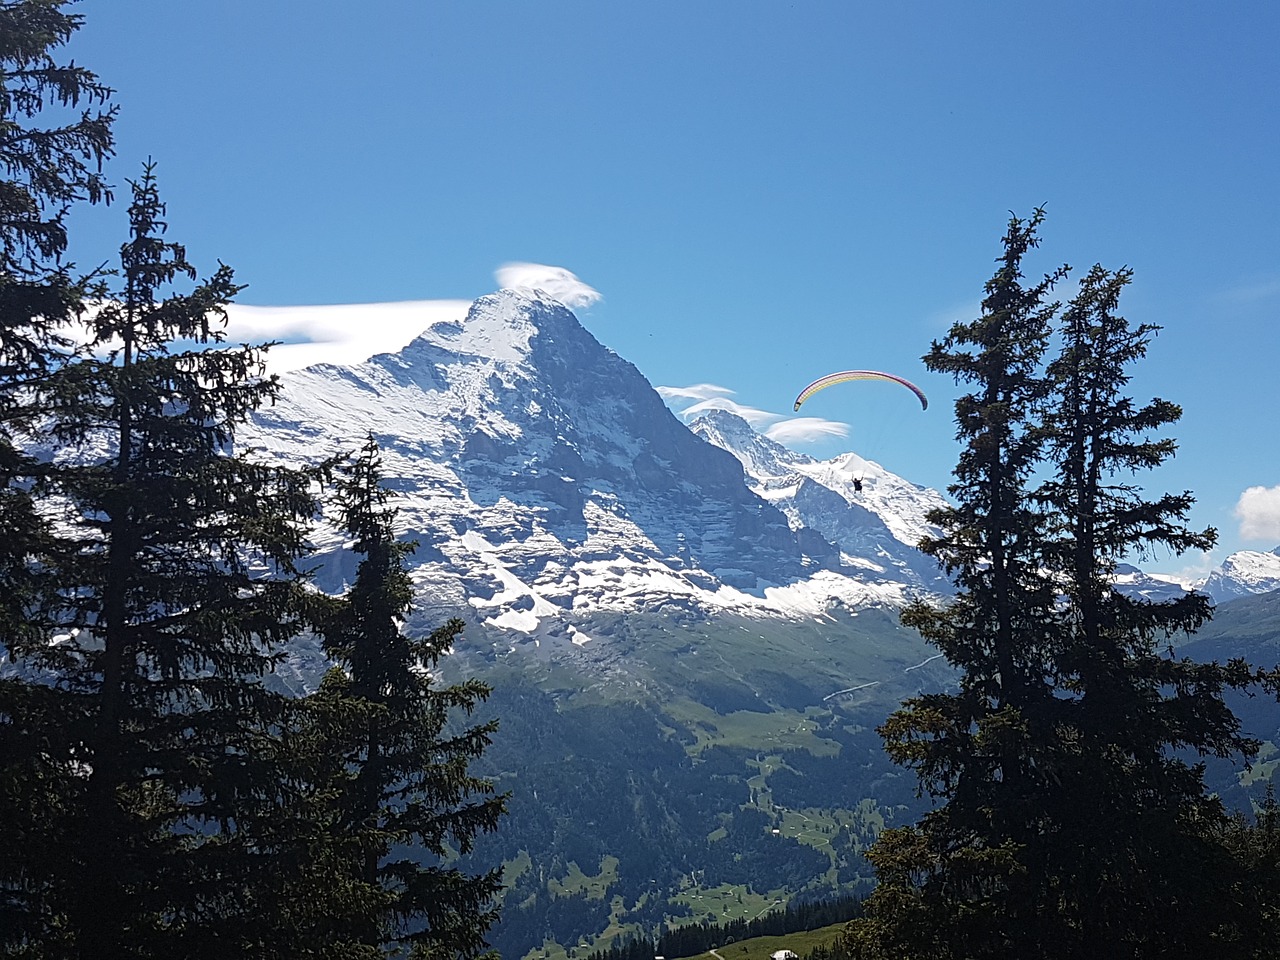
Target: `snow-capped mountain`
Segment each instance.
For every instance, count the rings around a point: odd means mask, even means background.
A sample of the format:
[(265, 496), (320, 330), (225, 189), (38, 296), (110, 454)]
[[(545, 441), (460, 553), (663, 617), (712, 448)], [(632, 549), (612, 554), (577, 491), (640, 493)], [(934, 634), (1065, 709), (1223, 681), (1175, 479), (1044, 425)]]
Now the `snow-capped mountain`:
[(755, 432), (746, 421), (726, 410), (712, 410), (691, 423), (693, 432), (734, 455), (742, 463), (748, 485), (757, 495), (781, 509), (794, 529), (812, 529), (840, 548), (844, 564), (938, 591), (947, 589), (935, 562), (915, 549), (921, 538), (938, 535), (938, 529), (926, 520), (927, 512), (946, 505), (939, 492), (913, 484), (852, 452), (824, 462), (792, 450)]
[(1174, 578), (1146, 572), (1131, 564), (1121, 563), (1116, 568), (1113, 583), (1121, 593), (1153, 602), (1162, 602), (1175, 599), (1194, 589), (1195, 585)]
[[(727, 611), (754, 617), (807, 618), (833, 610), (898, 605), (914, 593), (947, 591), (936, 564), (913, 546), (934, 532), (925, 515), (945, 503), (938, 492), (911, 483), (852, 453), (821, 462), (765, 438), (728, 410), (711, 411), (686, 428), (637, 369), (595, 340), (564, 305), (538, 294), (505, 290), (475, 301), (464, 320), (436, 322), (404, 349), (352, 366), (319, 365), (285, 374), (282, 398), (241, 431), (238, 441), (300, 464), (355, 450), (371, 432), (382, 446), (388, 484), (396, 493), (403, 533), (420, 543), (412, 561), (422, 610), (467, 609), (489, 625), (534, 636), (551, 633), (585, 643), (571, 628), (575, 615), (600, 612)], [(1280, 553), (1237, 553), (1198, 587), (1220, 600), (1280, 588)], [(1122, 588), (1157, 600), (1185, 588), (1128, 567), (1119, 571)], [(320, 584), (335, 590), (353, 573), (332, 530), (319, 543), (334, 558), (321, 573)]]
[(1235, 598), (1270, 592), (1280, 589), (1280, 546), (1270, 552), (1240, 551), (1231, 555), (1205, 578), (1194, 585), (1196, 589), (1208, 594), (1217, 602), (1225, 602)]
[[(351, 367), (320, 365), (283, 375), (283, 397), (240, 432), (238, 442), (301, 463), (356, 449), (369, 432), (379, 440), (405, 534), (419, 541), (413, 573), (423, 601), (435, 607), (468, 605), (489, 624), (531, 634), (547, 621), (603, 610), (720, 609), (756, 616), (815, 616), (835, 605), (851, 608), (900, 603), (908, 592), (937, 585), (930, 562), (908, 545), (928, 530), (922, 514), (942, 499), (852, 455), (822, 464), (758, 436), (739, 418), (720, 412), (690, 430), (675, 417), (636, 368), (597, 342), (564, 306), (541, 295), (505, 290), (477, 300), (462, 322), (437, 322), (404, 349)], [(352, 572), (336, 561), (321, 576), (332, 589)], [(338, 538), (331, 533), (320, 546), (337, 552)], [(863, 479), (863, 494), (852, 494), (852, 477)]]

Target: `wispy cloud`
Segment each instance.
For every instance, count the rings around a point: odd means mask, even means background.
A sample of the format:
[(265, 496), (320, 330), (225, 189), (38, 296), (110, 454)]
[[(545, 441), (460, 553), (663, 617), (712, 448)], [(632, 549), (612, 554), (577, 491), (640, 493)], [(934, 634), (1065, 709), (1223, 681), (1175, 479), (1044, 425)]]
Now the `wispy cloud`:
[[(464, 318), (472, 302), (464, 300), (429, 300), (360, 304), (271, 306), (229, 304), (226, 309), (226, 324), (222, 326), (223, 346), (276, 342), (267, 355), (267, 368), (270, 373), (279, 373), (321, 363), (349, 365), (360, 363), (379, 353), (398, 351), (435, 323)], [(88, 320), (78, 325), (71, 336), (79, 342), (86, 343), (93, 337)], [(121, 346), (117, 340), (94, 348), (102, 355)]]
[(562, 267), (524, 262), (508, 262), (495, 270), (495, 278), (501, 288), (512, 289), (538, 290), (572, 309), (586, 309), (604, 298), (598, 291), (582, 281), (570, 271)]
[(1280, 277), (1272, 277), (1260, 280), (1256, 282), (1241, 284), (1224, 292), (1226, 299), (1241, 303), (1254, 303), (1280, 297)]
[(1246, 489), (1240, 496), (1234, 511), (1235, 515), (1240, 521), (1239, 536), (1246, 540), (1265, 540), (1273, 543), (1280, 540), (1280, 485), (1273, 487), (1254, 486)]
[(785, 445), (796, 443), (810, 443), (831, 438), (846, 438), (849, 433), (849, 425), (845, 423), (810, 417), (800, 417), (781, 420), (767, 428), (765, 435), (769, 438)]
[(669, 386), (659, 386), (655, 387), (656, 392), (666, 400), (692, 399), (699, 400), (715, 397), (733, 395), (736, 391), (713, 384), (703, 383), (683, 387)]
[[(463, 320), (471, 304), (471, 300), (425, 300), (386, 303), (282, 306), (229, 305), (224, 333), (227, 344), (279, 341), (268, 353), (268, 371), (279, 373), (321, 363), (349, 365), (362, 362), (377, 354), (398, 351), (435, 323)], [(572, 308), (581, 309), (600, 301), (601, 295), (565, 268), (527, 263), (507, 263), (494, 273), (500, 287), (537, 289)], [(81, 336), (87, 340), (89, 332), (86, 326)]]
[(386, 303), (303, 306), (264, 306), (230, 305), (225, 339), (230, 343), (282, 341), (268, 352), (268, 367), (271, 372), (278, 373), (319, 363), (352, 364), (363, 362), (375, 354), (399, 350), (432, 325), (448, 320), (461, 320), (466, 314), (471, 301), (459, 300), (431, 300)]

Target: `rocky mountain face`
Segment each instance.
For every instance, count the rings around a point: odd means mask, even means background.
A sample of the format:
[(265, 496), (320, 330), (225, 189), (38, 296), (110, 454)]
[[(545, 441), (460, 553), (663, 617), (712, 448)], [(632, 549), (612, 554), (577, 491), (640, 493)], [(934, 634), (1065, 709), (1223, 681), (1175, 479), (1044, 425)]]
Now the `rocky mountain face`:
[[(924, 516), (944, 498), (852, 453), (822, 462), (772, 442), (729, 411), (711, 411), (687, 427), (672, 414), (638, 369), (597, 342), (562, 304), (537, 294), (505, 290), (477, 300), (463, 321), (435, 323), (403, 350), (348, 367), (320, 365), (286, 374), (283, 398), (240, 433), (240, 441), (301, 464), (354, 449), (372, 432), (383, 448), (389, 483), (397, 494), (405, 535), (418, 540), (414, 574), (428, 608), (469, 609), (476, 620), (521, 638), (573, 639), (573, 618), (599, 612), (721, 611), (764, 618), (811, 618), (833, 610), (899, 605), (910, 594), (948, 590), (935, 564), (913, 546), (933, 529)], [(1280, 588), (1280, 555), (1247, 552), (1235, 555), (1199, 586), (1219, 600)], [(1156, 600), (1185, 588), (1126, 566), (1118, 577), (1123, 588)], [(321, 536), (334, 559), (321, 574), (321, 585), (338, 590), (349, 575), (336, 535)]]
[[(486, 706), (502, 727), (476, 769), (510, 794), (509, 813), (498, 833), (482, 838), (472, 855), (478, 871), (503, 863), (510, 892), (492, 941), (504, 957), (536, 960), (553, 941), (576, 956), (609, 945), (605, 932), (649, 930), (672, 917), (719, 922), (733, 909), (758, 913), (774, 901), (864, 887), (873, 873), (862, 855), (881, 828), (910, 822), (923, 810), (914, 775), (889, 763), (875, 729), (905, 697), (949, 687), (956, 678), (939, 653), (898, 622), (896, 608), (909, 596), (948, 590), (933, 561), (914, 549), (943, 498), (851, 453), (822, 462), (776, 444), (727, 411), (712, 411), (685, 427), (638, 371), (595, 340), (563, 305), (537, 295), (503, 291), (477, 300), (463, 321), (435, 323), (403, 350), (348, 367), (316, 366), (284, 375), (283, 397), (240, 432), (237, 441), (299, 464), (354, 451), (371, 432), (381, 446), (403, 533), (420, 544), (410, 562), (419, 600), (410, 629), (426, 629), (462, 611), (470, 624), (442, 670), (483, 677), (495, 691)], [(1217, 596), (1280, 586), (1280, 555), (1235, 556), (1203, 585)], [(337, 592), (355, 573), (339, 533), (320, 530), (320, 587)], [(1187, 586), (1125, 566), (1116, 577), (1121, 588), (1157, 600), (1178, 595)], [(325, 667), (319, 649), (299, 643), (280, 676), (294, 690), (307, 686)], [(1213, 788), (1226, 795), (1236, 775), (1225, 769)]]
[(748, 487), (760, 498), (780, 508), (793, 528), (815, 531), (839, 548), (843, 564), (865, 572), (864, 576), (884, 578), (943, 593), (948, 587), (933, 561), (914, 548), (923, 537), (938, 534), (938, 529), (924, 519), (928, 511), (946, 505), (939, 492), (916, 485), (883, 469), (880, 465), (850, 452), (828, 461), (817, 461), (756, 433), (744, 420), (724, 410), (714, 410), (691, 423), (692, 432), (733, 454), (742, 463)]
[(1192, 585), (1197, 589), (1208, 594), (1220, 603), (1237, 598), (1267, 593), (1280, 589), (1280, 546), (1270, 552), (1240, 551), (1230, 556), (1203, 580)]
[[(636, 368), (597, 342), (565, 307), (541, 296), (506, 290), (477, 300), (463, 322), (436, 323), (402, 351), (349, 367), (322, 365), (286, 374), (283, 398), (240, 433), (239, 441), (299, 463), (354, 449), (371, 432), (380, 443), (406, 535), (419, 541), (413, 577), (434, 606), (467, 606), (488, 625), (532, 637), (553, 634), (576, 615), (601, 611), (722, 610), (762, 617), (813, 616), (829, 609), (899, 604), (910, 591), (943, 587), (935, 567), (909, 544), (930, 528), (923, 517), (941, 498), (851, 454), (825, 464), (770, 442), (733, 415), (718, 411), (689, 429), (677, 419)], [(322, 584), (336, 589), (350, 572), (338, 558), (322, 576)], [(863, 477), (863, 494), (852, 493), (853, 476)], [(338, 540), (331, 535), (321, 543), (337, 555)]]

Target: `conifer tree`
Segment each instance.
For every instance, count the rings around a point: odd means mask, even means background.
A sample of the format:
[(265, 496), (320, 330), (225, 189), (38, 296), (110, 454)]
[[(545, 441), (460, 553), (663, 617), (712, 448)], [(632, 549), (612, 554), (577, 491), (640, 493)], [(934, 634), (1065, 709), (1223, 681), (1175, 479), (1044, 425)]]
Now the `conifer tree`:
[[(66, 940), (62, 955), (85, 957), (197, 956), (234, 925), (235, 893), (247, 887), (260, 859), (261, 843), (243, 834), (244, 813), (279, 789), (276, 770), (263, 767), (262, 740), (283, 707), (261, 682), (281, 642), (298, 631), (309, 602), (296, 566), (315, 505), (308, 476), (232, 454), (235, 426), (276, 392), (257, 348), (171, 350), (175, 340), (210, 345), (219, 340), (225, 303), (239, 290), (225, 265), (189, 292), (165, 294), (175, 281), (197, 277), (181, 245), (165, 240), (164, 211), (150, 164), (132, 188), (129, 241), (121, 248), (120, 286), (91, 316), (95, 354), (77, 359), (50, 380), (54, 414), (48, 426), (62, 461), (47, 479), (65, 549), (58, 558), (60, 642), (23, 651), (27, 667), (52, 671), (64, 718), (71, 721), (63, 761), (76, 780), (65, 797), (69, 825), (51, 885), (49, 923)], [(241, 946), (232, 935), (222, 949)]]
[(55, 635), (44, 616), (53, 588), (47, 561), (55, 546), (48, 518), (37, 510), (46, 466), (23, 450), (22, 439), (46, 410), (47, 379), (71, 357), (73, 347), (64, 330), (81, 312), (84, 282), (62, 258), (67, 248), (65, 217), (75, 203), (98, 203), (110, 197), (100, 167), (112, 153), (110, 90), (90, 72), (54, 56), (80, 25), (80, 18), (66, 12), (56, 0), (18, 0), (0, 3), (0, 674), (0, 823), (5, 824), (5, 839), (0, 845), (0, 951), (16, 950), (45, 928), (49, 871), (65, 838), (61, 814), (74, 785), (61, 734), (70, 722), (50, 687), (13, 675), (15, 660)]
[(422, 638), (406, 636), (401, 625), (412, 604), (412, 586), (404, 562), (413, 545), (395, 539), (395, 511), (388, 506), (378, 445), (372, 436), (337, 483), (341, 522), (361, 560), (354, 582), (323, 629), (326, 649), (336, 664), (309, 705), (314, 721), (326, 722), (331, 741), (321, 740), (322, 752), (338, 759), (330, 774), (335, 778), (334, 835), (342, 838), (350, 902), (334, 932), (335, 938), (387, 951), (387, 955), (473, 957), (484, 947), (484, 933), (496, 917), (495, 899), (501, 887), (499, 870), (473, 876), (448, 863), (449, 856), (468, 853), (477, 834), (495, 829), (506, 801), (493, 793), (492, 783), (469, 772), (469, 765), (484, 752), (496, 727), (496, 721), (459, 725), (489, 693), (476, 679), (443, 686), (431, 673), (461, 633), (463, 622), (454, 619)]
[(998, 956), (981, 950), (1001, 942), (1006, 920), (1023, 882), (1016, 852), (1038, 828), (1036, 811), (1044, 790), (1044, 751), (1030, 720), (1052, 697), (1051, 665), (1056, 636), (1053, 588), (1040, 573), (1045, 520), (1028, 497), (1030, 478), (1040, 461), (1046, 435), (1036, 415), (1050, 388), (1042, 365), (1057, 304), (1049, 298), (1065, 267), (1029, 285), (1024, 282), (1023, 259), (1037, 244), (1041, 210), (1028, 221), (1011, 218), (997, 271), (987, 283), (979, 319), (958, 325), (924, 357), (927, 366), (974, 387), (956, 402), (957, 436), (964, 444), (949, 492), (955, 504), (930, 515), (944, 534), (920, 544), (955, 580), (960, 592), (944, 609), (920, 601), (905, 609), (902, 622), (914, 626), (962, 670), (959, 693), (923, 695), (906, 702), (881, 728), (891, 758), (916, 769), (923, 791), (943, 802), (916, 827), (887, 832), (869, 854), (879, 873), (879, 884), (868, 904), (868, 918), (856, 926), (867, 956)]
[[(1108, 941), (1135, 956), (1168, 956), (1214, 949), (1217, 909), (1230, 906), (1225, 898), (1204, 896), (1216, 868), (1232, 869), (1218, 842), (1226, 815), (1219, 800), (1206, 794), (1201, 767), (1186, 755), (1252, 756), (1256, 749), (1223, 699), (1226, 688), (1249, 686), (1255, 675), (1244, 662), (1200, 664), (1164, 653), (1170, 637), (1198, 629), (1211, 615), (1210, 598), (1197, 592), (1159, 603), (1127, 596), (1114, 587), (1117, 564), (1126, 557), (1211, 549), (1217, 533), (1191, 530), (1185, 524), (1194, 498), (1187, 492), (1148, 499), (1133, 478), (1173, 457), (1177, 444), (1157, 433), (1180, 419), (1180, 407), (1160, 398), (1140, 406), (1125, 394), (1133, 365), (1144, 357), (1158, 327), (1146, 323), (1133, 327), (1117, 312), (1120, 295), (1132, 277), (1128, 268), (1113, 272), (1095, 264), (1061, 317), (1061, 352), (1047, 370), (1055, 388), (1045, 418), (1051, 437), (1047, 455), (1054, 472), (1036, 494), (1052, 522), (1045, 548), (1046, 568), (1063, 594), (1064, 647), (1057, 659), (1059, 695), (1069, 703), (1071, 752), (1065, 759), (1071, 790), (1052, 798), (1056, 836), (1035, 870), (1056, 876), (1063, 908), (1073, 911), (1080, 949)], [(1100, 900), (1091, 893), (1101, 887), (1111, 894)]]
[[(495, 824), (503, 802), (466, 768), (488, 742), (492, 723), (453, 728), (454, 713), (469, 713), (488, 691), (477, 683), (437, 688), (428, 673), (461, 627), (454, 622), (420, 642), (400, 637), (397, 619), (407, 610), (408, 582), (378, 484), (376, 447), (359, 461), (343, 509), (368, 567), (330, 625), (331, 650), (349, 658), (315, 698), (299, 704), (269, 692), (263, 682), (284, 642), (333, 607), (309, 589), (299, 566), (314, 511), (313, 474), (290, 470), (234, 452), (235, 429), (278, 389), (264, 371), (262, 349), (221, 347), (225, 305), (239, 289), (225, 265), (200, 283), (180, 244), (169, 242), (152, 166), (131, 187), (130, 238), (122, 247), (117, 281), (76, 275), (64, 261), (67, 210), (110, 198), (99, 166), (111, 153), (109, 92), (90, 72), (52, 57), (80, 23), (61, 0), (0, 0), (0, 461), (0, 823), (0, 953), (31, 958), (379, 957), (391, 953), (473, 955), (481, 946), (499, 884), (496, 872), (471, 877), (445, 861)], [(41, 111), (72, 118), (62, 127), (40, 127)], [(421, 843), (427, 863), (398, 845)]]
[(1230, 911), (1217, 932), (1215, 950), (1222, 955), (1251, 960), (1269, 960), (1276, 953), (1276, 932), (1280, 927), (1280, 807), (1277, 803), (1273, 786), (1269, 783), (1263, 799), (1256, 807), (1253, 818), (1237, 813), (1226, 822), (1221, 839), (1233, 869), (1228, 883), (1218, 888), (1219, 899), (1229, 905)]
[(917, 826), (884, 833), (869, 855), (880, 878), (864, 919), (851, 924), (845, 945), (856, 958), (1187, 956), (1208, 950), (1232, 911), (1215, 908), (1205, 877), (1223, 880), (1233, 868), (1220, 842), (1222, 807), (1205, 795), (1200, 769), (1173, 752), (1179, 748), (1222, 755), (1251, 750), (1221, 698), (1225, 688), (1251, 681), (1245, 665), (1198, 665), (1161, 654), (1159, 644), (1176, 632), (1196, 628), (1209, 613), (1203, 597), (1156, 604), (1128, 599), (1111, 588), (1117, 561), (1160, 545), (1177, 551), (1211, 545), (1213, 534), (1185, 529), (1188, 494), (1144, 500), (1138, 486), (1117, 476), (1156, 466), (1173, 453), (1173, 443), (1149, 435), (1178, 419), (1177, 406), (1158, 400), (1140, 407), (1124, 396), (1129, 365), (1142, 357), (1154, 328), (1131, 328), (1113, 312), (1129, 273), (1094, 269), (1062, 315), (1061, 355), (1044, 363), (1058, 306), (1046, 298), (1065, 267), (1030, 288), (1021, 284), (1021, 260), (1037, 243), (1039, 211), (1028, 221), (1013, 219), (978, 321), (959, 325), (924, 358), (927, 365), (976, 386), (955, 404), (961, 451), (950, 506), (931, 515), (943, 534), (922, 544), (954, 578), (959, 594), (942, 608), (916, 602), (903, 614), (961, 670), (959, 693), (922, 695), (909, 701), (881, 727), (891, 757), (916, 769), (922, 787), (938, 804)]
[[(75, 202), (99, 203), (111, 197), (102, 173), (102, 162), (113, 154), (112, 124), (117, 110), (108, 103), (112, 92), (93, 73), (72, 63), (58, 63), (53, 54), (81, 25), (83, 18), (65, 11), (66, 0), (6, 0), (0, 4), (0, 169), (6, 178), (0, 181), (0, 252), (5, 272), (40, 279), (61, 258), (67, 247), (65, 216)], [(61, 125), (46, 128), (32, 123), (47, 111), (67, 118)]]

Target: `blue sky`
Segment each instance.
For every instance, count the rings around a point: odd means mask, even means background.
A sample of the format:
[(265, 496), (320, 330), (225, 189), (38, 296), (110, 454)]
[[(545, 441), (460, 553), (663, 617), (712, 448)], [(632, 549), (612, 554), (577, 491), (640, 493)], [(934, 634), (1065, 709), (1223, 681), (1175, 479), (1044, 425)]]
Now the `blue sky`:
[[(118, 155), (109, 171), (118, 184), (155, 158), (173, 229), (198, 265), (233, 264), (251, 305), (281, 305), (473, 298), (496, 288), (495, 271), (511, 261), (563, 266), (604, 297), (579, 314), (589, 329), (659, 386), (717, 385), (743, 406), (784, 415), (804, 383), (835, 368), (887, 369), (917, 382), (932, 398), (928, 412), (886, 384), (827, 390), (803, 412), (848, 425), (848, 436), (792, 444), (822, 457), (850, 448), (917, 482), (944, 488), (957, 453), (950, 404), (958, 389), (919, 361), (952, 320), (974, 313), (1010, 211), (1025, 215), (1042, 203), (1049, 214), (1033, 269), (1130, 265), (1137, 273), (1122, 305), (1127, 317), (1165, 327), (1133, 381), (1135, 397), (1163, 396), (1184, 405), (1179, 458), (1144, 482), (1153, 491), (1191, 488), (1199, 498), (1193, 521), (1220, 529), (1219, 558), (1236, 548), (1269, 549), (1280, 543), (1280, 471), (1273, 382), (1280, 337), (1280, 66), (1280, 6), (1261, 2), (890, 3), (624, 0), (370, 0), (362, 5), (327, 0), (85, 0), (73, 54), (119, 91)], [(124, 204), (80, 216), (76, 256), (84, 264), (102, 259), (120, 240)], [(1204, 559), (1159, 557), (1150, 566), (1172, 570)]]

